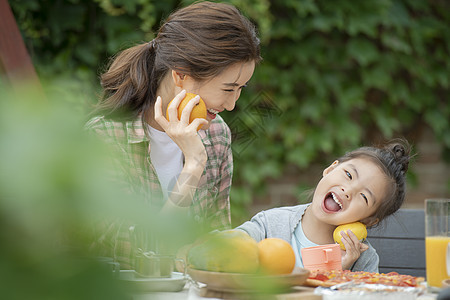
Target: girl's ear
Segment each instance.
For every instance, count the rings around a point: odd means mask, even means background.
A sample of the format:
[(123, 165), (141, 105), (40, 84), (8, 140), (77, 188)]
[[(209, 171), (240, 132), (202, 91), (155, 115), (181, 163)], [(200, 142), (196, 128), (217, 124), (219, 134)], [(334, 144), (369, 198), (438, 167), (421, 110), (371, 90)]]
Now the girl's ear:
[(172, 77), (174, 84), (178, 87), (183, 88), (183, 85), (186, 78), (186, 75), (181, 73), (174, 70), (171, 70)]
[(339, 163), (338, 159), (337, 161), (336, 159), (330, 166), (325, 169), (324, 168), (323, 175), (324, 176), (325, 176), (335, 168)]

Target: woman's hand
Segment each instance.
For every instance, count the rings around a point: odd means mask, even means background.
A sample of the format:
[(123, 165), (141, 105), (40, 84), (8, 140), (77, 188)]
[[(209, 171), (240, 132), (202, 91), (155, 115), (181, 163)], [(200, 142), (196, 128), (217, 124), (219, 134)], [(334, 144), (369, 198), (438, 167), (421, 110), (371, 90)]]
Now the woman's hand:
[(184, 90), (177, 95), (175, 97), (168, 107), (168, 114), (169, 120), (166, 119), (162, 111), (162, 100), (160, 96), (158, 96), (155, 104), (155, 121), (163, 128), (166, 133), (181, 149), (184, 155), (186, 163), (197, 162), (206, 162), (207, 157), (205, 149), (200, 137), (197, 133), (198, 126), (207, 124), (208, 120), (197, 118), (190, 124), (189, 123), (189, 118), (193, 108), (199, 101), (200, 97), (197, 96), (190, 100), (182, 112), (180, 121), (178, 118), (178, 107), (181, 101), (186, 96), (186, 91)]
[(346, 270), (350, 269), (352, 266), (360, 256), (362, 252), (366, 251), (369, 247), (367, 244), (361, 243), (354, 233), (350, 230), (347, 230), (347, 232), (340, 232), (342, 237), (342, 241), (346, 249), (347, 250), (341, 250), (342, 258), (342, 269)]
[(197, 118), (189, 125), (189, 119), (192, 109), (199, 101), (199, 96), (192, 98), (183, 110), (180, 121), (178, 118), (178, 106), (187, 93), (183, 90), (173, 99), (168, 108), (169, 121), (164, 116), (162, 110), (162, 99), (158, 95), (155, 105), (155, 121), (163, 128), (166, 133), (179, 147), (183, 153), (185, 160), (183, 168), (171, 192), (169, 190), (169, 201), (167, 201), (162, 211), (170, 211), (189, 208), (205, 167), (207, 159), (207, 154), (205, 148), (201, 139), (197, 132), (198, 125), (207, 124), (207, 120)]

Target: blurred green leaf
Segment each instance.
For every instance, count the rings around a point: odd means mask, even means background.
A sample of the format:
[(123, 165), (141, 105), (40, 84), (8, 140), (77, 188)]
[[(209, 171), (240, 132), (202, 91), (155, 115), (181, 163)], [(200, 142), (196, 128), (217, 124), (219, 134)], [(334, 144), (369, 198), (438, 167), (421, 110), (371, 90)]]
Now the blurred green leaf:
[(348, 47), (349, 55), (354, 57), (355, 60), (362, 66), (366, 66), (376, 60), (378, 55), (378, 52), (375, 46), (371, 42), (367, 40), (359, 39), (355, 38), (349, 42)]
[(83, 129), (84, 114), (73, 107), (75, 95), (60, 93), (47, 99), (39, 98), (38, 94), (24, 84), (20, 92), (14, 93), (4, 89), (0, 96), (0, 155), (3, 159), (0, 171), (0, 242), (2, 246), (0, 250), (0, 279), (3, 283), (0, 289), (0, 293), (9, 299), (97, 299), (105, 297), (112, 299), (124, 299), (125, 295), (116, 284), (111, 274), (95, 266), (95, 261), (89, 259), (90, 245), (95, 238), (93, 225), (104, 218), (115, 218), (120, 215), (133, 219), (143, 218), (138, 208), (125, 192), (107, 178), (111, 170), (109, 157), (103, 145), (89, 137)]

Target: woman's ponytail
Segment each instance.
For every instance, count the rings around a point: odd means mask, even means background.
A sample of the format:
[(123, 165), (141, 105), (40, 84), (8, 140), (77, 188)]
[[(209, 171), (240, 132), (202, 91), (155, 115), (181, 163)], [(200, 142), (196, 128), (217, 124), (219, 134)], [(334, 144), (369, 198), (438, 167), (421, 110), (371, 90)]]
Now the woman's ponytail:
[(108, 69), (101, 77), (101, 84), (103, 88), (103, 95), (96, 109), (96, 114), (101, 114), (118, 119), (122, 118), (127, 119), (134, 118), (140, 114), (144, 108), (148, 98), (153, 96), (156, 92), (149, 88), (153, 85), (151, 83), (155, 52), (155, 46), (153, 42), (141, 44), (124, 50), (115, 57)]

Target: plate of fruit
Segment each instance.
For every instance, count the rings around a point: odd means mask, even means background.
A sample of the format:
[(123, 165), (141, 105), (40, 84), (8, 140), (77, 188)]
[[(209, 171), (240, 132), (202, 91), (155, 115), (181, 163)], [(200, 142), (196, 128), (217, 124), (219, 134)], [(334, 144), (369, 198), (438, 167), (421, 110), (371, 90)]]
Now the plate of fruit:
[(242, 230), (226, 230), (210, 234), (200, 242), (196, 243), (188, 252), (187, 256), (188, 266), (187, 272), (194, 281), (206, 284), (208, 289), (218, 291), (277, 291), (288, 289), (294, 286), (303, 285), (308, 277), (309, 271), (303, 268), (295, 267), (295, 254), (290, 244), (283, 240), (275, 238), (268, 238), (258, 243)]

